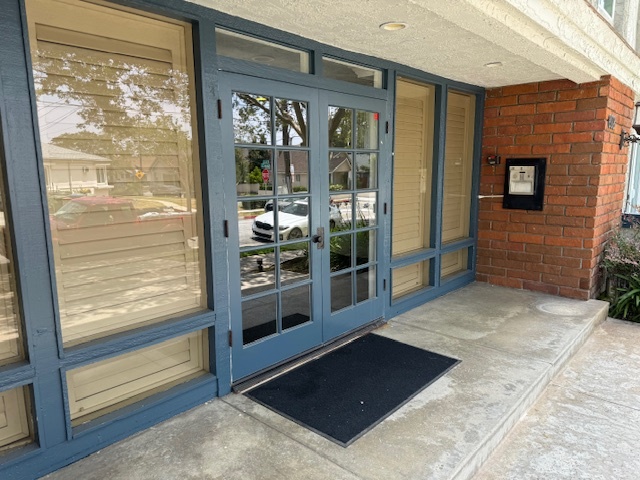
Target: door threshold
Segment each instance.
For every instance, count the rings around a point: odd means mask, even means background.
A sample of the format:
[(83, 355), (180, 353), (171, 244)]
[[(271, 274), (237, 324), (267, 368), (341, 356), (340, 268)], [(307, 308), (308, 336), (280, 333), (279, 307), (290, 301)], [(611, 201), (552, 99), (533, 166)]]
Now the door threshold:
[(232, 391), (238, 394), (242, 394), (292, 370), (300, 366), (318, 358), (347, 344), (363, 336), (380, 327), (386, 323), (381, 317), (371, 323), (342, 335), (334, 339), (329, 342), (318, 346), (268, 368), (255, 373), (232, 384)]

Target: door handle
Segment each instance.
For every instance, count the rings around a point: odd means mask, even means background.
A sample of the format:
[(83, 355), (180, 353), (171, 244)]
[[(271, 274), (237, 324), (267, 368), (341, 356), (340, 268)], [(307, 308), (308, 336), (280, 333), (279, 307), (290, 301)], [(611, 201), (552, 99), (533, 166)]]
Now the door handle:
[(311, 237), (312, 242), (317, 244), (317, 249), (323, 249), (324, 247), (324, 228), (322, 227), (318, 227), (317, 229), (317, 233)]

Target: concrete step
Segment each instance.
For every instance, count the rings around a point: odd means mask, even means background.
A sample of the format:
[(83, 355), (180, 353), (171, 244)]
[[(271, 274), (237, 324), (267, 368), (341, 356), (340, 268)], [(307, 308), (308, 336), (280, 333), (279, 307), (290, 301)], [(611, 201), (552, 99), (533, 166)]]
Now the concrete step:
[(52, 479), (98, 478), (123, 479), (207, 478), (267, 480), (276, 479), (417, 480), (470, 479), (589, 336), (595, 327), (607, 317), (607, 303), (595, 300), (581, 301), (475, 283), (396, 317), (375, 333), (462, 360), (457, 366), (346, 449), (238, 394), (232, 394), (189, 411), (138, 435), (110, 447), (52, 475)]

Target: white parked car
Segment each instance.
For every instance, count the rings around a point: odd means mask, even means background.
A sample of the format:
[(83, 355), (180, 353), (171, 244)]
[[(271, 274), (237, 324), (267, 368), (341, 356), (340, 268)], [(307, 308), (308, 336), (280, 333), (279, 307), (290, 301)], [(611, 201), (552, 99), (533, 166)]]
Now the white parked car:
[[(279, 211), (279, 240), (288, 240), (307, 237), (309, 233), (309, 208), (307, 199), (296, 200), (283, 208)], [(274, 226), (274, 212), (270, 211), (255, 217), (252, 227), (253, 234), (256, 239), (270, 241), (274, 241), (275, 237)], [(330, 227), (333, 228), (343, 220), (340, 211), (337, 207), (330, 205)]]

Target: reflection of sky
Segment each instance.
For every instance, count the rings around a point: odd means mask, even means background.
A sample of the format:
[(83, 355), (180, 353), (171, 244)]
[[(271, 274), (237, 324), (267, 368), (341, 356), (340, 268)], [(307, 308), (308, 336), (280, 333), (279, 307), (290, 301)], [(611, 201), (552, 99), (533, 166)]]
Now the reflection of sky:
[[(38, 108), (38, 116), (41, 138), (43, 142), (48, 143), (54, 138), (62, 134), (79, 132), (84, 122), (79, 113), (83, 107), (79, 102), (73, 104), (56, 96), (43, 94), (38, 96), (37, 106)], [(94, 128), (87, 128), (88, 131), (99, 132)]]

